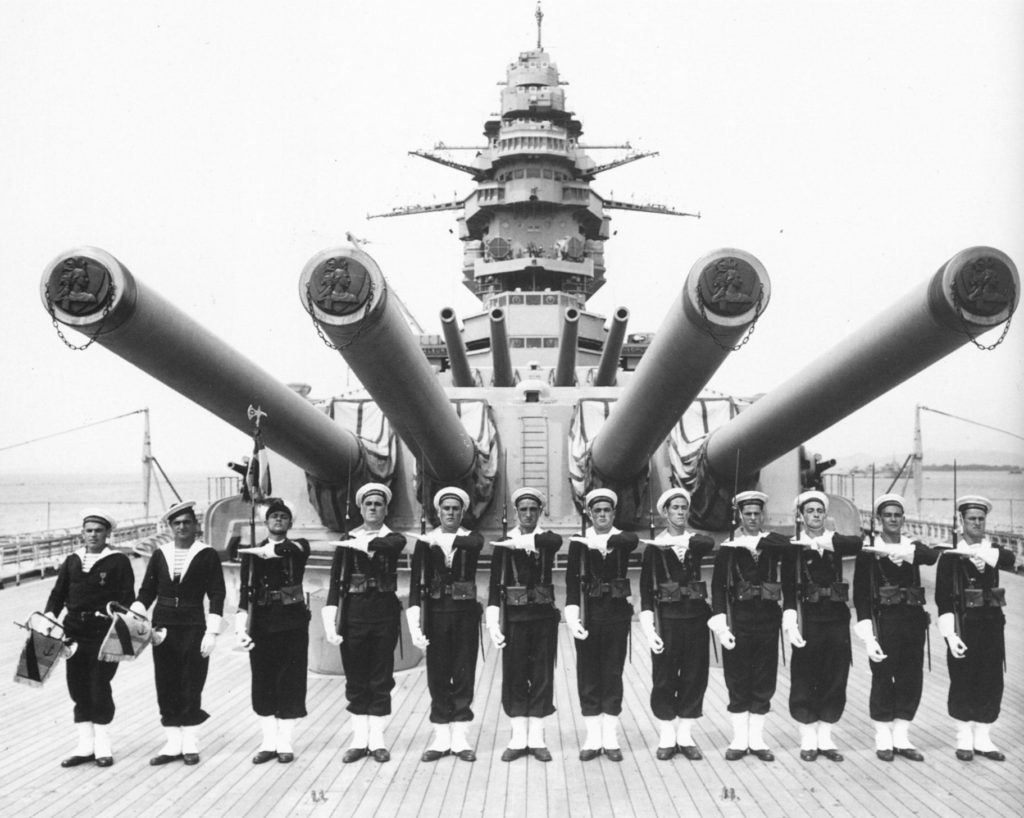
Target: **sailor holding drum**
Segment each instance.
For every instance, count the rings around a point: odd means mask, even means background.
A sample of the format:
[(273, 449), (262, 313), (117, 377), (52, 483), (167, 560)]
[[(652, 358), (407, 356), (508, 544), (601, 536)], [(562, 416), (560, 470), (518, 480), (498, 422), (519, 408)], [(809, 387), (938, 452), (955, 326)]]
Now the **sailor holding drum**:
[(652, 652), (652, 677), (651, 708), (660, 726), (656, 759), (668, 760), (678, 753), (692, 761), (704, 758), (692, 736), (692, 726), (701, 715), (709, 676), (709, 633), (707, 625), (711, 612), (707, 600), (707, 587), (701, 576), (701, 560), (714, 549), (714, 540), (709, 536), (687, 532), (686, 525), (691, 497), (685, 489), (676, 487), (663, 492), (656, 505), (667, 520), (667, 528), (655, 540), (647, 541), (642, 561), (640, 624)]
[(562, 538), (553, 532), (544, 530), (538, 525), (546, 500), (544, 493), (525, 486), (512, 493), (511, 499), (519, 524), (509, 531), (506, 539), (494, 543), (486, 619), (488, 632), (495, 647), (502, 650), (502, 707), (511, 720), (512, 736), (501, 757), (503, 761), (512, 761), (530, 754), (540, 761), (552, 761), (544, 740), (544, 718), (553, 713), (554, 664), (557, 652), (559, 613), (555, 605), (552, 578), (555, 556), (562, 546)]
[(941, 554), (936, 573), (936, 601), (939, 613), (938, 628), (948, 645), (947, 663), (950, 680), (947, 710), (957, 725), (955, 758), (970, 762), (975, 755), (997, 761), (1005, 761), (1005, 755), (994, 746), (989, 730), (999, 715), (1004, 687), (1003, 664), (1005, 657), (1005, 616), (1001, 608), (1005, 605), (1005, 589), (999, 586), (999, 570), (1013, 570), (1014, 556), (1011, 551), (994, 545), (985, 535), (986, 519), (993, 506), (988, 499), (975, 495), (957, 498), (956, 505), (962, 528), (962, 535), (954, 548)]
[(450, 486), (438, 490), (432, 500), (441, 525), (417, 539), (412, 559), (409, 604), (406, 614), (414, 645), (426, 650), (426, 669), (431, 702), (430, 720), (435, 726), (435, 737), (420, 758), (431, 763), (450, 753), (467, 762), (476, 761), (476, 754), (466, 738), (466, 725), (473, 720), (472, 704), (479, 647), (478, 636), (481, 608), (476, 596), (476, 569), (483, 542), (482, 537), (460, 526), (469, 502), (469, 495), (461, 488)]
[(107, 541), (116, 524), (114, 518), (102, 509), (90, 508), (82, 511), (82, 535), (85, 546), (69, 555), (59, 569), (56, 581), (45, 606), (46, 615), (53, 620), (67, 607), (63, 623), (65, 634), (77, 644), (77, 650), (67, 660), (66, 674), (68, 691), (74, 704), (74, 719), (78, 734), (78, 743), (72, 755), (61, 762), (61, 767), (73, 767), (95, 761), (97, 766), (108, 767), (114, 764), (108, 728), (114, 716), (115, 708), (111, 690), (111, 682), (118, 668), (118, 662), (99, 661), (99, 649), (111, 622), (105, 613), (109, 602), (127, 606), (134, 600), (134, 577), (129, 557), (108, 547)]
[(400, 624), (401, 606), (397, 594), (397, 561), (406, 544), (405, 536), (390, 529), (384, 522), (393, 495), (388, 485), (372, 482), (360, 487), (354, 495), (363, 523), (349, 534), (349, 539), (336, 541), (327, 600), (321, 612), (327, 641), (340, 647), (346, 682), (346, 694), (352, 727), (352, 741), (342, 758), (342, 763), (352, 763), (368, 755), (381, 764), (389, 761), (391, 756), (384, 739), (384, 722), (391, 713), (391, 692), (394, 687), (394, 652), (401, 634)]

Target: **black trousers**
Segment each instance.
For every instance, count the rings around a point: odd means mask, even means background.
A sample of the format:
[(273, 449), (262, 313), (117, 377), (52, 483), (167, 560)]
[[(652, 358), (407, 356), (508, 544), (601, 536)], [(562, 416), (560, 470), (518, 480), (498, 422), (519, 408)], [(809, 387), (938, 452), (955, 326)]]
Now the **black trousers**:
[(251, 673), (251, 696), (253, 709), (258, 716), (274, 716), (281, 719), (297, 719), (307, 715), (305, 704), (307, 685), (308, 647), (309, 638), (307, 628), (276, 632), (259, 632), (253, 633), (254, 645), (249, 654)]
[(965, 657), (956, 660), (947, 649), (947, 663), (950, 679), (950, 686), (948, 698), (948, 713), (953, 719), (990, 724), (996, 721), (1000, 712), (1004, 683), (1002, 663), (1005, 655), (1004, 624), (998, 620), (977, 620), (966, 616), (961, 637), (968, 649)]
[(206, 625), (184, 626), (179, 625), (166, 627), (167, 635), (162, 644), (154, 647), (153, 654), (157, 698), (162, 725), (166, 727), (185, 726), (194, 726), (205, 722), (210, 716), (202, 709), (201, 700), (209, 665), (209, 658), (202, 658), (200, 648)]
[(895, 719), (913, 720), (921, 699), (923, 683), (923, 663), (926, 620), (921, 609), (895, 606), (890, 610), (882, 610), (878, 617), (878, 643), (887, 658), (880, 662), (869, 662), (872, 679), (869, 701), (870, 718), (875, 721), (889, 722)]
[(342, 661), (346, 678), (346, 696), (348, 700), (348, 711), (357, 715), (385, 716), (391, 714), (391, 692), (395, 686), (394, 675), (394, 653), (399, 636), (399, 622), (397, 618), (383, 622), (369, 623), (346, 623), (344, 631), (344, 640), (340, 647)]
[(849, 621), (844, 620), (805, 620), (802, 634), (807, 644), (802, 648), (792, 648), (791, 671), (790, 714), (798, 723), (809, 724), (819, 721), (830, 723), (837, 723), (845, 708), (847, 683), (852, 654)]
[(592, 716), (604, 714), (618, 716), (622, 709), (623, 687), (622, 675), (627, 651), (627, 640), (631, 623), (627, 620), (602, 624), (590, 624), (587, 629), (589, 634), (587, 640), (575, 640), (577, 657), (577, 683), (582, 716)]
[(472, 721), (473, 713), (470, 706), (474, 696), (475, 672), (479, 648), (479, 614), (460, 611), (446, 611), (430, 609), (426, 635), (430, 642), (426, 654), (426, 664), (428, 687), (431, 698), (430, 722), (443, 725), (451, 722)]
[(502, 705), (508, 717), (544, 717), (555, 712), (553, 701), (553, 685), (554, 667), (557, 650), (558, 618), (554, 610), (551, 617), (545, 619), (506, 622), (506, 645), (502, 652), (503, 673), (502, 684)]
[(707, 688), (709, 675), (709, 634), (706, 617), (690, 619), (661, 618), (660, 635), (664, 643), (664, 649), (661, 654), (652, 654), (652, 689), (650, 698), (651, 710), (658, 720), (671, 720), (675, 718), (699, 718), (702, 714), (703, 699)]
[(729, 696), (728, 711), (732, 713), (742, 713), (747, 712), (758, 715), (767, 714), (771, 708), (771, 701), (776, 691), (778, 666), (779, 630), (777, 626), (770, 629), (746, 626), (736, 623), (733, 629), (736, 642), (734, 649), (722, 651), (723, 674)]
[(67, 688), (74, 705), (74, 721), (106, 725), (112, 722), (115, 711), (111, 688), (111, 683), (120, 663), (99, 661), (98, 654), (102, 639), (85, 639), (79, 638), (77, 652), (67, 660), (66, 671)]

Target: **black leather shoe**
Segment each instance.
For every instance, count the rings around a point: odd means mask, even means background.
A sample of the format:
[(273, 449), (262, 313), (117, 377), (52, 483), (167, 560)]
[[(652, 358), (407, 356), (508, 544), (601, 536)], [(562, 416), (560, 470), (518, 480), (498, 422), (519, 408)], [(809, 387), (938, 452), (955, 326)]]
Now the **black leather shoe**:
[(294, 759), (294, 754), (289, 752), (281, 752), (277, 754), (277, 759), (279, 763), (286, 764), (291, 763)]
[(702, 760), (703, 756), (699, 748), (693, 745), (688, 745), (684, 746), (678, 746), (676, 752), (691, 761)]
[(477, 758), (475, 751), (472, 749), (467, 749), (454, 753), (458, 759), (467, 762), (475, 762)]
[(579, 752), (579, 760), (585, 762), (596, 759), (602, 752), (600, 749), (581, 749)]
[(351, 748), (345, 751), (342, 757), (342, 763), (347, 764), (353, 763), (369, 755), (369, 750), (365, 747), (360, 748)]
[(449, 754), (451, 750), (443, 750), (427, 749), (421, 756), (421, 762), (435, 762)]
[(60, 767), (69, 768), (76, 767), (83, 764), (95, 761), (95, 757), (92, 753), (88, 755), (74, 755), (61, 761)]
[(185, 765), (192, 766), (196, 765), (200, 762), (200, 757), (198, 753), (183, 753), (182, 758)]
[(96, 766), (105, 768), (113, 765), (114, 761), (111, 756), (105, 756), (101, 757), (96, 757)]
[(834, 748), (832, 749), (820, 749), (818, 752), (827, 759), (834, 762), (840, 762), (844, 761), (844, 758), (840, 752)]
[(730, 761), (736, 761), (742, 759), (747, 754), (746, 750), (727, 748), (724, 755), (725, 760)]
[(260, 750), (252, 757), (252, 763), (257, 765), (266, 763), (276, 758), (278, 754), (276, 751)]
[(776, 759), (771, 749), (763, 748), (762, 749), (752, 750), (748, 751), (760, 760), (764, 762), (772, 762)]
[(802, 761), (811, 762), (815, 761), (818, 755), (818, 750), (800, 750), (799, 757)]
[(894, 760), (895, 755), (895, 751), (892, 749), (883, 749), (879, 750), (876, 750), (876, 754), (877, 758), (883, 761), (890, 762)]
[(531, 748), (530, 751), (535, 759), (542, 762), (552, 762), (552, 755), (547, 747), (540, 747), (538, 748)]
[(982, 751), (974, 750), (975, 754), (990, 760), (1002, 762), (1005, 761), (1005, 754), (998, 750)]
[(370, 756), (375, 761), (379, 763), (385, 763), (390, 761), (390, 753), (388, 749), (384, 748), (379, 748), (370, 752)]
[(894, 753), (909, 760), (917, 762), (923, 762), (924, 758), (923, 754), (915, 748), (895, 748)]
[(620, 748), (605, 748), (603, 752), (605, 756), (609, 761), (616, 762), (623, 762), (623, 754)]
[(506, 748), (501, 755), (501, 761), (506, 762), (512, 762), (528, 755), (530, 751), (525, 747), (521, 748)]
[(165, 754), (161, 754), (151, 758), (149, 762), (151, 766), (162, 766), (173, 762), (182, 760), (183, 758), (182, 754), (173, 755)]
[(963, 761), (972, 761), (974, 757), (974, 754), (972, 750), (967, 750), (957, 749), (955, 752), (955, 756), (958, 760)]
[(671, 760), (676, 754), (677, 747), (673, 745), (672, 747), (658, 747), (656, 750), (656, 759), (663, 761)]

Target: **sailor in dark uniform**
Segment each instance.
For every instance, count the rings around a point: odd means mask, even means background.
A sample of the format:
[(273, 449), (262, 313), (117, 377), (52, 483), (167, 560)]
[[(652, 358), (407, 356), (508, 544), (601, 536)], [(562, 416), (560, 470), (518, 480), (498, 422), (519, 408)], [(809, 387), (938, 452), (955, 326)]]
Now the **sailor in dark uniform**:
[(570, 539), (566, 577), (567, 590), (565, 616), (568, 628), (575, 640), (577, 655), (577, 684), (586, 734), (579, 756), (581, 761), (590, 761), (603, 753), (609, 760), (619, 762), (623, 760), (617, 734), (623, 695), (622, 677), (633, 610), (629, 600), (631, 592), (627, 571), (629, 556), (638, 546), (637, 535), (613, 527), (618, 495), (609, 489), (600, 488), (590, 491), (584, 499), (585, 512), (593, 525), (587, 534)]
[(779, 634), (782, 616), (781, 567), (784, 555), (793, 548), (788, 539), (780, 534), (764, 531), (764, 508), (769, 495), (759, 491), (743, 491), (734, 497), (739, 529), (732, 538), (722, 543), (716, 555), (712, 583), (712, 616), (708, 624), (723, 647), (722, 662), (734, 735), (724, 755), (727, 761), (739, 760), (749, 752), (763, 761), (773, 761), (775, 756), (764, 741), (764, 725), (777, 685)]
[(67, 612), (63, 621), (65, 635), (76, 643), (76, 651), (67, 661), (66, 674), (68, 691), (74, 704), (74, 719), (78, 733), (78, 743), (72, 755), (61, 762), (61, 767), (72, 767), (93, 761), (102, 768), (114, 764), (108, 728), (116, 711), (110, 685), (119, 663), (98, 660), (99, 649), (110, 625), (106, 613), (107, 603), (115, 602), (128, 607), (134, 598), (134, 577), (130, 561), (126, 555), (110, 548), (106, 542), (116, 524), (108, 512), (91, 507), (82, 511), (82, 533), (84, 547), (70, 554), (60, 567), (56, 581), (45, 606), (46, 615), (55, 619), (66, 606)]
[(309, 615), (303, 588), (304, 569), (310, 553), (309, 543), (304, 539), (289, 539), (287, 534), (293, 523), (293, 510), (284, 500), (269, 500), (265, 515), (269, 537), (254, 548), (238, 548), (241, 557), (239, 609), (235, 619), (236, 636), (241, 646), (250, 651), (252, 708), (260, 719), (262, 734), (261, 746), (252, 759), (254, 764), (262, 764), (276, 758), (279, 763), (290, 763), (294, 758), (292, 739), (295, 721), (306, 716), (306, 697), (309, 635)]
[(714, 540), (709, 536), (686, 531), (690, 494), (682, 487), (667, 489), (658, 499), (657, 506), (667, 522), (667, 528), (654, 539), (647, 541), (642, 560), (640, 624), (652, 652), (652, 675), (651, 708), (661, 727), (656, 755), (659, 760), (668, 760), (678, 753), (692, 761), (704, 758), (692, 736), (692, 727), (701, 715), (709, 676), (709, 632), (707, 626), (710, 615), (706, 583), (701, 578), (701, 560), (714, 549)]
[(956, 722), (956, 758), (968, 762), (976, 755), (995, 761), (1005, 761), (1005, 755), (994, 746), (989, 730), (999, 715), (1004, 687), (1003, 664), (1005, 657), (1005, 616), (1001, 609), (1005, 604), (1005, 589), (999, 586), (999, 570), (1013, 570), (1014, 554), (1007, 549), (993, 545), (985, 533), (987, 515), (993, 506), (989, 500), (981, 496), (972, 495), (958, 498), (956, 503), (962, 526), (962, 535), (955, 548), (942, 553), (936, 572), (936, 599), (939, 615), (939, 631), (948, 643), (947, 662), (950, 679), (948, 713)]
[[(821, 491), (805, 491), (796, 498), (798, 536), (792, 541), (801, 547), (785, 558), (783, 569), (784, 601), (783, 629), (793, 647), (791, 666), (790, 714), (800, 725), (800, 759), (813, 762), (820, 754), (831, 761), (842, 761), (843, 757), (836, 748), (831, 732), (832, 725), (838, 722), (845, 708), (847, 682), (852, 656), (850, 634), (849, 586), (843, 579), (842, 557), (858, 553), (863, 545), (860, 536), (844, 536), (824, 528), (829, 498)], [(802, 624), (798, 615), (798, 606), (802, 606)]]
[(346, 679), (346, 694), (352, 727), (352, 741), (342, 758), (342, 763), (352, 763), (368, 755), (381, 764), (391, 759), (384, 738), (384, 722), (391, 712), (391, 692), (394, 687), (394, 652), (400, 636), (401, 605), (397, 596), (397, 560), (406, 545), (405, 536), (392, 530), (384, 523), (392, 493), (388, 486), (378, 483), (366, 483), (354, 495), (364, 524), (350, 532), (348, 539), (336, 541), (327, 600), (321, 612), (327, 641), (339, 646)]
[(917, 711), (922, 694), (924, 645), (929, 618), (924, 609), (925, 597), (920, 578), (920, 565), (934, 565), (940, 551), (903, 536), (904, 500), (899, 494), (884, 494), (876, 500), (874, 512), (881, 522), (881, 534), (856, 557), (853, 593), (858, 622), (853, 629), (865, 645), (872, 677), (869, 705), (870, 715), (875, 727), (876, 756), (883, 761), (891, 761), (898, 755), (913, 761), (923, 761), (923, 755), (909, 740), (909, 726)]
[(213, 548), (196, 538), (199, 524), (194, 511), (195, 501), (185, 501), (172, 506), (163, 517), (173, 533), (173, 542), (161, 546), (152, 554), (132, 609), (143, 614), (155, 602), (152, 618), (154, 628), (166, 628), (167, 635), (162, 644), (154, 647), (153, 656), (158, 705), (167, 740), (158, 755), (150, 759), (150, 765), (158, 766), (179, 760), (190, 766), (199, 763), (198, 726), (210, 717), (202, 708), (202, 694), (209, 667), (209, 656), (215, 648), (220, 630), (226, 591), (220, 557)]
[[(486, 612), (487, 629), (495, 647), (502, 650), (502, 706), (511, 721), (512, 737), (501, 757), (506, 762), (531, 754), (540, 761), (552, 761), (544, 740), (544, 718), (553, 713), (554, 664), (557, 651), (559, 612), (555, 606), (552, 573), (555, 557), (562, 544), (561, 536), (539, 527), (540, 516), (546, 500), (542, 492), (532, 488), (520, 488), (510, 496), (518, 518), (518, 525), (509, 531), (506, 539), (493, 544), (489, 597)], [(504, 632), (500, 615), (503, 609), (504, 613)]]
[[(414, 645), (426, 650), (427, 679), (431, 700), (430, 721), (435, 725), (435, 736), (420, 760), (432, 762), (450, 753), (465, 761), (474, 762), (477, 756), (466, 738), (466, 728), (473, 718), (471, 706), (474, 694), (475, 672), (479, 648), (478, 636), (481, 608), (476, 596), (476, 568), (483, 541), (482, 537), (461, 527), (461, 522), (469, 502), (468, 493), (457, 487), (445, 487), (435, 494), (434, 503), (441, 525), (418, 539), (413, 553), (409, 605), (406, 614)], [(426, 620), (421, 628), (421, 608)]]

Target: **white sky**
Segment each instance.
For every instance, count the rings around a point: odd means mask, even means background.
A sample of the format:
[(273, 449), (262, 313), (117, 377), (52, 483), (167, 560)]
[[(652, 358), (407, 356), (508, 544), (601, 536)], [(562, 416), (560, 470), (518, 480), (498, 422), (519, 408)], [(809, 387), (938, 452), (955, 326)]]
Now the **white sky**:
[[(366, 222), (365, 215), (401, 204), (440, 201), (473, 189), (467, 176), (405, 154), (436, 143), (480, 144), (482, 124), (495, 111), (506, 64), (535, 43), (534, 2), (297, 2), (276, 5), (236, 2), (9, 2), (0, 4), (0, 108), (4, 119), (0, 168), (0, 284), (6, 301), (1, 446), (146, 406), (151, 407), (155, 453), (169, 472), (218, 471), (249, 448), (245, 437), (103, 348), (71, 353), (57, 338), (37, 295), (41, 273), (53, 256), (78, 244), (92, 244), (112, 252), (143, 282), (172, 299), (283, 381), (308, 381), (320, 397), (344, 388), (342, 359), (320, 343), (297, 299), (297, 278), (315, 252), (342, 243), (347, 230), (369, 239), (374, 257), (427, 331), (439, 332), (438, 311), (451, 304), (464, 316), (479, 304), (460, 284), (461, 253), (452, 213)], [(601, 314), (629, 306), (631, 331), (656, 330), (694, 260), (714, 247), (737, 246), (760, 257), (773, 281), (773, 300), (749, 344), (725, 363), (710, 386), (743, 395), (770, 390), (968, 246), (988, 243), (1024, 264), (1024, 4), (1017, 2), (609, 2), (605, 0), (546, 0), (543, 43), (567, 81), (568, 106), (580, 117), (589, 143), (621, 142), (662, 154), (598, 177), (597, 191), (704, 213), (701, 220), (612, 212), (615, 237), (605, 245), (609, 284), (588, 306)], [(862, 450), (901, 460), (912, 448), (913, 410), (917, 402), (1024, 435), (1024, 317), (1019, 317), (1002, 346), (989, 353), (967, 346), (817, 438), (813, 446), (827, 457)], [(0, 451), (0, 472), (130, 470), (138, 463), (142, 423), (137, 418), (56, 442)], [(1016, 439), (927, 415), (925, 449), (1024, 451)]]

